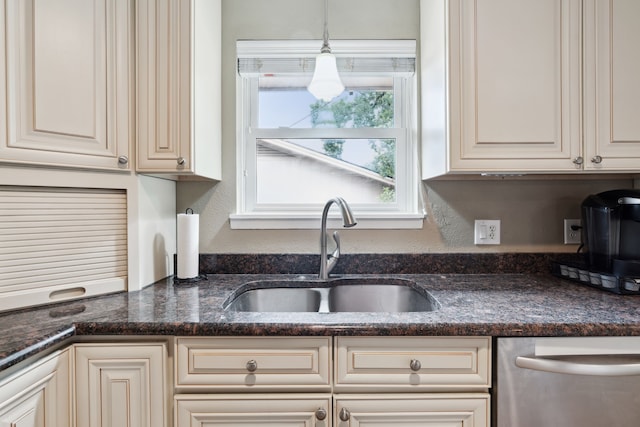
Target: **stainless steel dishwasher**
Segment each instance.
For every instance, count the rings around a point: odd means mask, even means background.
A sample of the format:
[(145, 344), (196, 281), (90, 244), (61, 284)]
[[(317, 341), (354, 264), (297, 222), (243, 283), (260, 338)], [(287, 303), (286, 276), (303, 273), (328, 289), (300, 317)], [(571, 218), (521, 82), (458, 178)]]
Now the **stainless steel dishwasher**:
[(568, 338), (498, 338), (497, 343), (497, 365), (494, 394), (494, 426), (501, 427), (626, 427), (640, 425), (640, 337), (574, 337)]

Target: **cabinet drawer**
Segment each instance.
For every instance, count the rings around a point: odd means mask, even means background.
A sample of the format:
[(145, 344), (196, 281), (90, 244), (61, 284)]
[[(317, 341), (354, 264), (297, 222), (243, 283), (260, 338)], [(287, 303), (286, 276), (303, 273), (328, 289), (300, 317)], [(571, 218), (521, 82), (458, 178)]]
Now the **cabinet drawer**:
[(176, 360), (176, 387), (241, 389), (246, 391), (271, 389), (312, 390), (328, 390), (330, 386), (330, 337), (313, 338), (299, 337), (219, 337), (196, 338), (185, 337), (177, 339)]
[(336, 368), (335, 373), (335, 385), (337, 390), (360, 389), (403, 391), (417, 390), (484, 390), (490, 387), (490, 338), (445, 337), (337, 337), (335, 347)]
[(277, 393), (261, 394), (180, 394), (175, 397), (175, 427), (238, 426), (317, 427), (327, 427), (331, 425), (331, 394), (281, 394)]
[[(490, 427), (490, 398), (488, 393), (381, 393), (379, 394), (340, 394), (334, 396), (333, 415), (334, 426), (338, 427), (355, 426), (370, 426), (437, 427)], [(348, 423), (340, 422), (347, 417)]]

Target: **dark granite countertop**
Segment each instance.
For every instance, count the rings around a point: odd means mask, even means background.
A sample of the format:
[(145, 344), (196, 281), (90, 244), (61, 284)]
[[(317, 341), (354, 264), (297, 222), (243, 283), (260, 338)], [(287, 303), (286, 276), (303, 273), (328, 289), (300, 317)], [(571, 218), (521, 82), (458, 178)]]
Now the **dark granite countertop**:
[(433, 312), (389, 313), (248, 313), (223, 311), (223, 303), (243, 284), (251, 281), (284, 278), (295, 279), (297, 275), (250, 275), (224, 274), (210, 275), (196, 284), (173, 284), (172, 280), (161, 281), (140, 291), (122, 293), (0, 314), (0, 371), (75, 336), (98, 335), (192, 335), (205, 336), (228, 335), (408, 335), (529, 336), (575, 336), (640, 335), (640, 296), (622, 296), (579, 285), (545, 274), (528, 274), (404, 274), (391, 276), (410, 279), (429, 291), (441, 303), (441, 308)]

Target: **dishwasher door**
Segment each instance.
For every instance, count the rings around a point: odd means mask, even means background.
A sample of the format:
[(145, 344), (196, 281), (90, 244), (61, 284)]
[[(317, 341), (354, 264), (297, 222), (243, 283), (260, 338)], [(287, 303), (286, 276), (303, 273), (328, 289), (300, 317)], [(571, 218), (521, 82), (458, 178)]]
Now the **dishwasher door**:
[(583, 337), (579, 338), (498, 338), (497, 343), (497, 366), (494, 387), (494, 426), (499, 427), (625, 427), (640, 425), (640, 337)]

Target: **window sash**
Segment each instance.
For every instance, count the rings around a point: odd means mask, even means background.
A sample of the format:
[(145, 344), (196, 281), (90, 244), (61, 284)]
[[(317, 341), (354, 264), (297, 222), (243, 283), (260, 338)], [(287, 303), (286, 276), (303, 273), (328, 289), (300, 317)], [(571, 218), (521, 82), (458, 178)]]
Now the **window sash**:
[[(297, 139), (301, 138), (324, 139), (394, 139), (396, 143), (396, 165), (395, 188), (406, 188), (410, 186), (411, 176), (415, 176), (409, 168), (415, 166), (402, 161), (411, 157), (409, 153), (410, 149), (407, 139), (408, 133), (406, 129), (349, 129), (339, 128), (335, 129), (315, 128), (313, 129), (260, 129), (250, 130), (247, 139), (245, 159), (251, 159), (251, 165), (245, 164), (243, 176), (245, 196), (245, 212), (316, 212), (323, 206), (319, 204), (309, 204), (302, 206), (294, 204), (261, 204), (257, 202), (257, 141), (261, 139)], [(411, 201), (406, 191), (396, 191), (396, 202), (370, 204), (358, 203), (350, 203), (351, 207), (363, 211), (386, 212), (404, 212), (410, 209)]]

